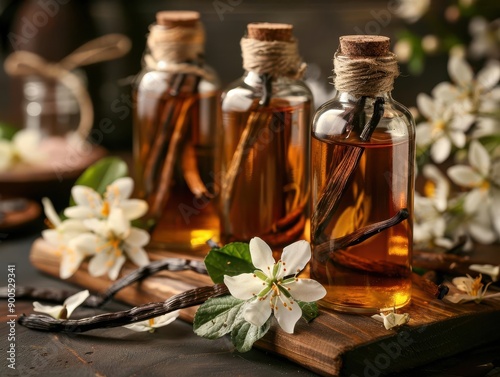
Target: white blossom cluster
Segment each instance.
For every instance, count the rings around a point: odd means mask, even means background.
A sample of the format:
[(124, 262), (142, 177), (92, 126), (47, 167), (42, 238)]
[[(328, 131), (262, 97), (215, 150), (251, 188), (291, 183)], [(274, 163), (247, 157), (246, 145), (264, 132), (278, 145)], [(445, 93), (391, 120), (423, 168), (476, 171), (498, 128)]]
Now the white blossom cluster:
[(44, 198), (43, 202), (45, 213), (53, 228), (42, 232), (43, 238), (60, 253), (61, 260), (60, 269), (60, 277), (65, 280), (74, 274), (85, 259), (90, 258), (88, 269), (91, 276), (101, 276), (107, 274), (111, 280), (115, 280), (127, 258), (138, 266), (144, 266), (150, 262), (144, 247), (149, 243), (150, 237), (149, 233), (144, 230), (131, 226), (131, 221), (142, 217), (146, 212), (148, 208), (146, 201), (135, 199), (129, 199), (133, 189), (133, 180), (127, 176), (116, 180), (108, 186), (105, 193), (101, 195), (89, 187), (77, 185), (72, 188), (72, 196), (77, 205), (65, 209), (64, 214), (68, 219), (61, 220), (49, 199)]
[(448, 65), (448, 69), (452, 82), (441, 82), (432, 91), (432, 96), (421, 94), (417, 97), (418, 110), (424, 119), (416, 128), (417, 154), (427, 162), (419, 170), (425, 181), (423, 191), (415, 194), (415, 215), (414, 238), (416, 244), (421, 246), (451, 248), (461, 236), (469, 241), (466, 245), (470, 247), (472, 241), (485, 244), (490, 244), (500, 239), (500, 124), (500, 62), (491, 59), (475, 76), (471, 67), (462, 56), (451, 55)]

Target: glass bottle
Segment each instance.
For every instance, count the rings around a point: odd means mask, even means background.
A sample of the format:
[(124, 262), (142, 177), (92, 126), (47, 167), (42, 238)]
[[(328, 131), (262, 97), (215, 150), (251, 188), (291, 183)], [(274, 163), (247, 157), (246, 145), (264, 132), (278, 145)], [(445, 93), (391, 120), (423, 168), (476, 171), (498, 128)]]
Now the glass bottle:
[(327, 293), (320, 305), (341, 311), (364, 312), (378, 312), (384, 309), (398, 308), (408, 304), (411, 298), (412, 217), (413, 209), (415, 140), (414, 122), (408, 109), (392, 99), (390, 91), (398, 71), (395, 57), (389, 50), (389, 37), (346, 36), (340, 38), (340, 47), (335, 57), (335, 84), (337, 91), (335, 97), (321, 106), (314, 116), (312, 130), (312, 196), (311, 237), (313, 253), (310, 269), (311, 276), (325, 286)]
[(218, 113), (220, 105), (220, 95), (218, 78), (212, 69), (204, 63), (204, 32), (197, 12), (187, 11), (166, 11), (157, 13), (156, 23), (150, 26), (142, 72), (138, 76), (134, 90), (134, 156), (137, 196), (148, 201), (149, 209), (146, 220), (152, 231), (151, 245), (160, 248), (171, 248), (175, 250), (206, 251), (206, 240), (218, 237), (218, 217), (210, 199), (215, 195), (214, 172), (214, 158)]
[[(310, 125), (312, 94), (305, 84), (298, 78), (304, 66), (298, 55), (296, 42), (292, 35), (292, 25), (284, 24), (254, 23), (247, 25), (248, 36), (242, 39), (243, 65), (246, 71), (242, 77), (230, 85), (222, 95), (222, 130), (220, 134), (219, 174), (221, 181), (221, 192), (218, 197), (221, 226), (221, 238), (224, 243), (235, 241), (247, 241), (256, 236), (260, 237), (274, 248), (288, 244), (304, 236), (309, 187), (309, 165)], [(276, 69), (287, 52), (291, 61), (281, 69)], [(274, 46), (274, 55), (268, 56), (270, 45)]]

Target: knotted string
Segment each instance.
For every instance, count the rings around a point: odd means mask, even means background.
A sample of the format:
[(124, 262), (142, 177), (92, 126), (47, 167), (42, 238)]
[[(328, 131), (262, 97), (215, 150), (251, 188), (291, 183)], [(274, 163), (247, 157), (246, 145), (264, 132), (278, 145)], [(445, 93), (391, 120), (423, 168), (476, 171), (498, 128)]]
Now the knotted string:
[(335, 87), (338, 91), (347, 92), (357, 97), (365, 96), (374, 97), (382, 93), (391, 91), (393, 88), (394, 79), (399, 75), (399, 71), (395, 55), (391, 53), (385, 56), (375, 57), (355, 57), (342, 55), (337, 52), (334, 56), (334, 70), (335, 76), (334, 83)]
[(186, 26), (164, 27), (156, 24), (150, 27), (150, 32), (147, 39), (148, 50), (144, 56), (144, 63), (151, 70), (185, 74), (193, 74), (204, 78), (210, 81), (214, 79), (214, 75), (202, 67), (188, 63), (200, 61), (204, 54), (205, 33), (201, 22), (197, 22), (194, 26), (184, 27)]
[(110, 34), (87, 42), (57, 63), (49, 62), (39, 55), (28, 51), (17, 51), (9, 55), (4, 63), (4, 67), (7, 73), (12, 76), (23, 76), (36, 75), (41, 77), (59, 82), (70, 90), (79, 104), (80, 110), (80, 119), (77, 132), (82, 139), (86, 139), (90, 132), (93, 125), (94, 113), (92, 102), (86, 87), (78, 75), (70, 71), (78, 67), (108, 60), (112, 60), (120, 57), (126, 54), (131, 48), (131, 42), (126, 36), (119, 34)]
[(255, 72), (260, 75), (264, 74), (268, 74), (274, 77), (281, 76), (286, 76), (294, 78), (300, 78), (303, 74), (306, 68), (306, 64), (302, 62), (298, 52), (298, 43), (294, 40), (288, 42), (282, 41), (264, 41), (243, 37), (240, 43), (242, 51), (243, 63), (243, 68), (247, 71)]

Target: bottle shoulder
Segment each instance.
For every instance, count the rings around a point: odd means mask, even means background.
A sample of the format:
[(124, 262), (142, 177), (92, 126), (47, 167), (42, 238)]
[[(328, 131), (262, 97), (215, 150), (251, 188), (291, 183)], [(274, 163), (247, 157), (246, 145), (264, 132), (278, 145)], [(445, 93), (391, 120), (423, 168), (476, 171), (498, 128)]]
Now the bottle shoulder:
[(179, 86), (178, 91), (191, 91), (194, 84), (198, 93), (206, 93), (220, 91), (221, 86), (219, 78), (215, 70), (207, 64), (200, 67), (208, 74), (204, 77), (200, 77), (192, 73), (180, 73), (164, 70), (157, 70), (145, 67), (138, 73), (134, 80), (134, 89), (138, 91), (158, 93), (163, 93), (170, 90), (175, 86)]
[[(362, 110), (357, 103), (351, 99), (342, 98), (338, 96), (320, 106), (315, 113), (312, 125), (312, 132), (315, 137), (321, 139), (328, 139), (336, 142), (360, 144), (360, 135), (363, 129), (369, 125), (374, 113), (374, 98), (367, 98)], [(414, 140), (415, 132), (415, 124), (412, 116), (410, 112), (406, 107), (389, 96), (384, 96), (383, 112), (373, 134), (370, 143), (379, 143), (394, 142), (408, 140)]]
[[(222, 95), (222, 102), (223, 110), (247, 111), (255, 101), (262, 98), (265, 89), (262, 81), (258, 75), (250, 75), (246, 75), (234, 81), (225, 88)], [(275, 102), (285, 101), (293, 105), (312, 102), (312, 94), (309, 88), (302, 80), (285, 77), (280, 77), (272, 80), (272, 89), (271, 100)]]

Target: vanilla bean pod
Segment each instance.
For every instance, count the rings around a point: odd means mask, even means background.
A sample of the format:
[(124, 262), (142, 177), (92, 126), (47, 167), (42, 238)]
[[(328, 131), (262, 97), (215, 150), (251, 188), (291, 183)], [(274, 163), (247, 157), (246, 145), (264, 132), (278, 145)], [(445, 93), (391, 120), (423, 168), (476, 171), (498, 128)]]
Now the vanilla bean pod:
[[(194, 260), (175, 258), (166, 258), (151, 263), (135, 270), (117, 281), (107, 289), (103, 294), (91, 295), (84, 301), (84, 306), (96, 308), (101, 306), (111, 299), (120, 290), (134, 283), (142, 280), (158, 272), (166, 270), (171, 271), (177, 271), (190, 270), (202, 274), (207, 274), (206, 268), (203, 262)], [(16, 289), (16, 299), (23, 299), (40, 300), (61, 303), (70, 296), (77, 293), (65, 290), (47, 289), (42, 289), (34, 287), (23, 287), (18, 286)], [(0, 298), (7, 298), (7, 290), (5, 286), (0, 289)]]
[(210, 298), (222, 296), (230, 293), (224, 284), (217, 284), (213, 286), (208, 286), (192, 289), (173, 296), (165, 301), (156, 303), (151, 303), (136, 307), (129, 310), (112, 313), (107, 313), (91, 317), (73, 320), (59, 320), (43, 315), (23, 315), (19, 317), (18, 322), (21, 325), (34, 330), (53, 332), (82, 333), (93, 329), (118, 327), (137, 322), (157, 317), (179, 309), (200, 305)]
[(390, 219), (378, 222), (359, 229), (348, 235), (327, 241), (315, 247), (315, 249), (318, 259), (321, 263), (325, 263), (328, 256), (338, 251), (360, 243), (373, 236), (391, 227), (396, 225), (405, 220), (409, 217), (409, 211), (405, 208), (399, 211), (392, 217)]
[[(324, 241), (324, 231), (331, 219), (337, 208), (341, 198), (351, 179), (353, 174), (357, 167), (364, 151), (364, 147), (343, 145), (338, 147), (342, 152), (340, 163), (334, 169), (317, 203), (311, 219), (311, 221), (314, 231), (312, 235), (313, 242)], [(384, 112), (384, 105), (385, 101), (383, 97), (377, 97), (374, 102), (374, 107), (373, 114), (369, 122), (361, 131), (360, 138), (363, 142), (368, 142), (381, 119)], [(362, 117), (359, 113), (361, 107), (357, 106), (348, 119), (352, 122), (359, 122)], [(364, 103), (364, 97), (361, 97), (357, 105)], [(352, 127), (356, 127), (355, 123)]]

